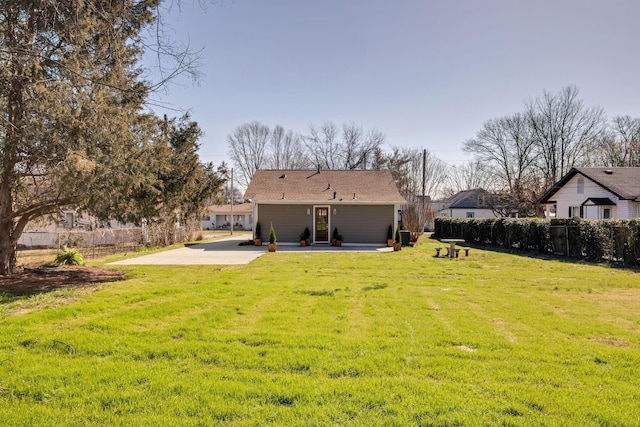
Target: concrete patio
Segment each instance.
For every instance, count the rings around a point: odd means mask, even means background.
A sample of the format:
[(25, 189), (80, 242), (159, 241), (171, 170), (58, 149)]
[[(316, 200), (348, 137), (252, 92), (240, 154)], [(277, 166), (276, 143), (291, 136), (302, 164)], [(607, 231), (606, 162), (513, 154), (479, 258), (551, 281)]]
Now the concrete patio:
[[(247, 241), (248, 235), (242, 234), (210, 242), (192, 245), (182, 248), (165, 251), (114, 262), (108, 265), (240, 265), (247, 264), (261, 256), (267, 252), (267, 242), (259, 247), (248, 245), (239, 245), (242, 241)], [(339, 248), (325, 244), (320, 244), (302, 247), (296, 244), (279, 243), (277, 251), (282, 252), (389, 252), (393, 249), (382, 245), (367, 245), (345, 244)]]

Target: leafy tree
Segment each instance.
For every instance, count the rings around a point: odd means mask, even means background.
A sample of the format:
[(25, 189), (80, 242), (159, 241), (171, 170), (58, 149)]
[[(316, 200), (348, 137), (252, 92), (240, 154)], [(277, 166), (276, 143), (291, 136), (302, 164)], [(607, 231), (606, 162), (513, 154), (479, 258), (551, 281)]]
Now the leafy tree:
[(10, 274), (15, 267), (17, 242), (27, 224), (38, 217), (52, 213), (64, 206), (80, 206), (100, 216), (139, 220), (157, 211), (158, 202), (164, 189), (163, 177), (153, 175), (153, 160), (156, 117), (142, 111), (152, 85), (142, 78), (143, 70), (138, 65), (143, 53), (143, 31), (156, 22), (156, 12), (161, 0), (68, 1), (58, 0), (29, 1), (0, 1), (0, 179), (0, 275)]
[(199, 222), (203, 208), (203, 201), (207, 199), (224, 185), (227, 172), (224, 165), (215, 170), (211, 163), (202, 164), (197, 153), (199, 146), (198, 141), (202, 133), (196, 122), (191, 121), (188, 114), (178, 120), (174, 119), (160, 122), (161, 133), (159, 138), (153, 147), (153, 159), (156, 169), (153, 174), (156, 178), (155, 198), (153, 201), (153, 211), (144, 218), (148, 221), (162, 224), (167, 231), (165, 244), (173, 244), (177, 239), (174, 232), (176, 224), (192, 225)]

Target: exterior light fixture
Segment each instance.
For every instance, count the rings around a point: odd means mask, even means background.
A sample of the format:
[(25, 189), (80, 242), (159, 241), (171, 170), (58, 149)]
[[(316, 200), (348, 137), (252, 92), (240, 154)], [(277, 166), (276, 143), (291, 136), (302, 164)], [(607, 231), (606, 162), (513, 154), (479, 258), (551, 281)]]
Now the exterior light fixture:
[(309, 215), (310, 215), (310, 210), (308, 207), (306, 210), (306, 214)]
[(337, 215), (337, 210), (334, 206), (333, 211), (333, 215)]

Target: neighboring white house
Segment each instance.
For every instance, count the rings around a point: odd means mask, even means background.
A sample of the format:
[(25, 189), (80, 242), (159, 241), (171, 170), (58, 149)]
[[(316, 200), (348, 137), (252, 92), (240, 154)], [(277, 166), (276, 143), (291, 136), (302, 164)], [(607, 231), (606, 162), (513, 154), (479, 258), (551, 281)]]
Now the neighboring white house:
[(434, 201), (432, 206), (436, 216), (441, 216), (459, 218), (492, 218), (497, 217), (496, 213), (489, 207), (488, 200), (492, 195), (485, 190), (477, 187), (476, 189), (461, 191), (443, 201), (438, 202)]
[(550, 218), (619, 219), (640, 218), (640, 168), (636, 167), (608, 168), (597, 167), (599, 168), (573, 168), (559, 181), (548, 190), (539, 201), (545, 208), (545, 217)]
[[(27, 248), (48, 247), (59, 247), (62, 243), (73, 242), (74, 246), (90, 245), (106, 245), (113, 244), (114, 234), (116, 230), (120, 236), (126, 234), (137, 235), (141, 233), (131, 231), (139, 229), (129, 224), (122, 224), (115, 220), (103, 222), (90, 215), (74, 209), (64, 209), (55, 214), (47, 215), (30, 222), (21, 235), (18, 241), (18, 246)], [(82, 233), (92, 231), (91, 242), (74, 241), (84, 239)]]
[[(252, 215), (253, 211), (253, 207), (251, 203), (245, 203), (234, 205), (215, 205), (207, 207), (201, 223), (201, 228), (205, 230), (224, 229), (230, 229), (231, 223), (233, 223), (235, 229), (251, 230), (253, 220)], [(233, 208), (233, 213), (231, 212)]]

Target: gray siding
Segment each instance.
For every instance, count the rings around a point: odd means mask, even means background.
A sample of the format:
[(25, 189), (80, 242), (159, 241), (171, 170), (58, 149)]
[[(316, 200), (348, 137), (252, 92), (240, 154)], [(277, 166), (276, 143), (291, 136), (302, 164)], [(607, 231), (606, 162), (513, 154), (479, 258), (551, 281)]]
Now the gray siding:
[(384, 206), (335, 205), (337, 215), (333, 215), (333, 205), (330, 210), (330, 234), (337, 227), (339, 232), (344, 238), (343, 243), (371, 243), (382, 244), (386, 243), (388, 226), (393, 224), (395, 206), (390, 205)]
[[(270, 226), (272, 222), (278, 242), (299, 242), (299, 236), (307, 226), (312, 233), (313, 231), (313, 212), (312, 205), (298, 205), (278, 204), (276, 205), (258, 204), (258, 221), (261, 225), (263, 241), (268, 242)], [(308, 207), (310, 210), (310, 215), (305, 214)]]
[[(393, 225), (395, 205), (348, 205), (338, 204), (329, 206), (329, 235), (332, 235), (334, 228), (338, 228), (339, 233), (343, 236), (345, 244), (356, 243), (365, 243), (382, 244), (386, 243), (388, 226)], [(259, 204), (257, 221), (261, 224), (263, 241), (267, 241), (270, 223), (273, 223), (278, 242), (299, 242), (299, 233), (302, 233), (307, 226), (313, 235), (313, 205)], [(336, 215), (332, 214), (335, 207)], [(307, 209), (311, 211), (307, 216)]]

